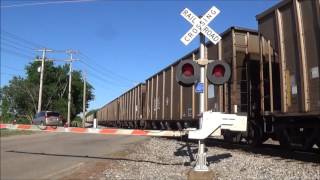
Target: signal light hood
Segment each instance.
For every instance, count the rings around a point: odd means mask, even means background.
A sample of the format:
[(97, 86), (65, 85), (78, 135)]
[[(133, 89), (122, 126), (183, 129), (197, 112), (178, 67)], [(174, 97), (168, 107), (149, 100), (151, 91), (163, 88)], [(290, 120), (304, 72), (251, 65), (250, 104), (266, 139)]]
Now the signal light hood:
[(207, 77), (208, 79), (212, 84), (219, 85), (223, 84), (229, 80), (231, 75), (231, 70), (229, 64), (223, 61), (213, 61), (213, 62), (208, 64), (207, 69)]
[(194, 84), (199, 80), (200, 74), (200, 68), (198, 64), (192, 60), (183, 60), (178, 64), (176, 72), (176, 81), (183, 86), (190, 86)]

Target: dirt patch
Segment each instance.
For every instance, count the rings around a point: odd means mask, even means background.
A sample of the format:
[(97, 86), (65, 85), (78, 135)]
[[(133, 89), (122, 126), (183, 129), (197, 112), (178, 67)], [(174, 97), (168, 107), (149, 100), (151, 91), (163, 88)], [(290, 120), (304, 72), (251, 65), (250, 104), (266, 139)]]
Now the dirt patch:
[(193, 170), (190, 170), (188, 174), (188, 180), (208, 180), (217, 179), (217, 175), (211, 170), (206, 172), (197, 172)]
[(72, 180), (79, 179), (83, 180), (88, 179), (105, 179), (105, 175), (103, 173), (105, 170), (110, 168), (116, 164), (116, 162), (113, 162), (109, 160), (104, 160), (106, 161), (90, 162), (86, 162), (83, 167), (60, 179), (63, 180)]

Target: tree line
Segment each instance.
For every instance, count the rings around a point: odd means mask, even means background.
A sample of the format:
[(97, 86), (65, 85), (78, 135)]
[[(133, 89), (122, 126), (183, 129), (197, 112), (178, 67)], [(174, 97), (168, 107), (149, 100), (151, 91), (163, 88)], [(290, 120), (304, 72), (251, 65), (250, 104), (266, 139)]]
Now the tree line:
[[(1, 104), (1, 122), (9, 122), (15, 119), (23, 119), (24, 123), (29, 122), (29, 123), (37, 111), (39, 91), (40, 74), (37, 69), (42, 66), (40, 61), (34, 61), (25, 66), (26, 77), (15, 76), (10, 80), (8, 84), (0, 88)], [(57, 111), (66, 119), (67, 115), (68, 95), (68, 88), (69, 66), (68, 64), (60, 65), (55, 66), (52, 61), (46, 61), (44, 71), (42, 102), (42, 110)], [(81, 71), (75, 70), (72, 72), (71, 111), (71, 120), (76, 119), (77, 115), (82, 112), (83, 98), (83, 79)], [(86, 107), (88, 107), (89, 102), (94, 99), (93, 88), (91, 84), (87, 82), (86, 85)]]

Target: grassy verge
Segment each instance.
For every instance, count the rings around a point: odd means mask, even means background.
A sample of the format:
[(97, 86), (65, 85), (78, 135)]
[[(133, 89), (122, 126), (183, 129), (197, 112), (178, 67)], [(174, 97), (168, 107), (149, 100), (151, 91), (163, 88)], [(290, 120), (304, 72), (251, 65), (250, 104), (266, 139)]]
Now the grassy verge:
[(36, 133), (37, 132), (32, 131), (20, 130), (13, 130), (5, 129), (1, 129), (0, 132), (0, 137), (5, 137), (19, 135), (28, 135)]

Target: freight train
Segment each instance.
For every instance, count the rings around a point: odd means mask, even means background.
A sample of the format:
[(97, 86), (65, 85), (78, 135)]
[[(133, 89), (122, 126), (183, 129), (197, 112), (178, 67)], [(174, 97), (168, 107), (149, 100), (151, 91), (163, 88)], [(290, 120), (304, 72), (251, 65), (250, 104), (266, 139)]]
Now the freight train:
[[(285, 0), (256, 16), (258, 23), (259, 31), (244, 28), (232, 27), (221, 34), (222, 40), (216, 45), (206, 42), (206, 58), (214, 60), (222, 60), (231, 66), (231, 77), (229, 81), (217, 87), (206, 80), (205, 85), (205, 111), (209, 110), (228, 113), (246, 115), (248, 119), (248, 129), (246, 133), (223, 131), (224, 140), (231, 142), (240, 142), (244, 137), (251, 145), (259, 145), (269, 138), (279, 140), (282, 147), (309, 149), (316, 145), (320, 148), (320, 80), (319, 76), (320, 56), (320, 9), (319, 0)], [(195, 92), (195, 85), (189, 86), (182, 86), (175, 79), (179, 62), (189, 59), (195, 60), (199, 58), (199, 49), (196, 49), (155, 74), (142, 83), (131, 89), (101, 108), (97, 113), (97, 119), (99, 124), (113, 127), (153, 129), (181, 129), (191, 127), (198, 127), (199, 117), (199, 94)]]

